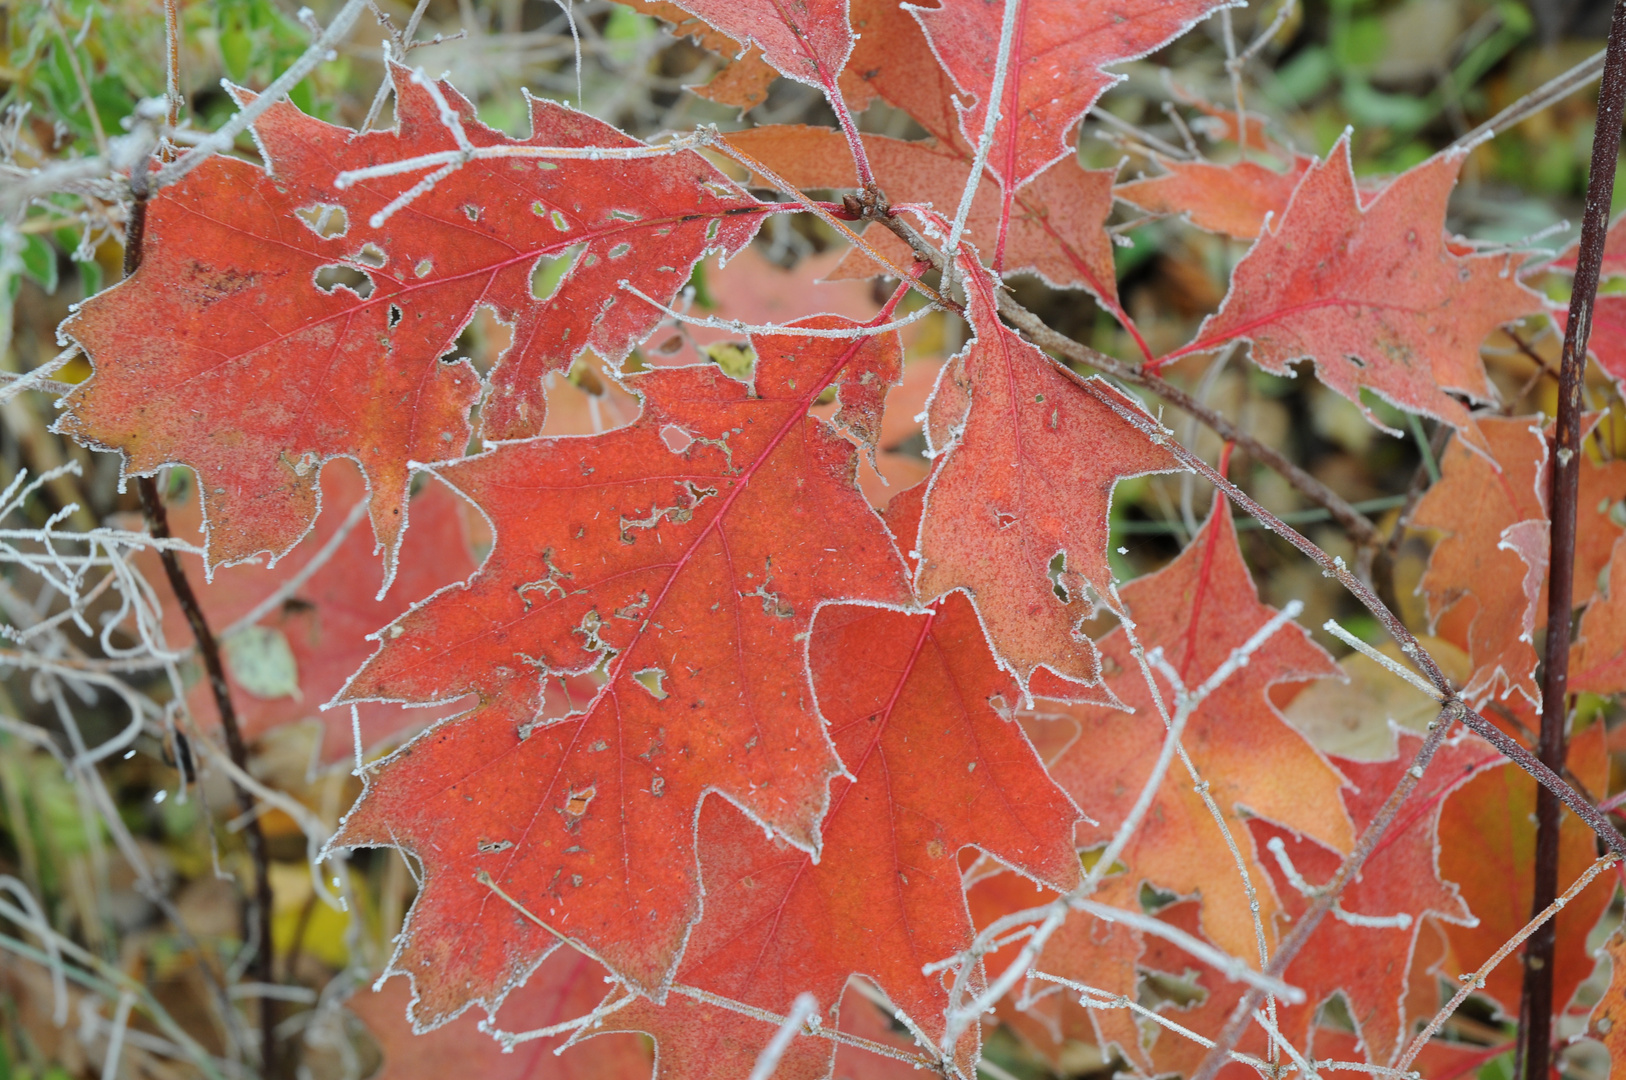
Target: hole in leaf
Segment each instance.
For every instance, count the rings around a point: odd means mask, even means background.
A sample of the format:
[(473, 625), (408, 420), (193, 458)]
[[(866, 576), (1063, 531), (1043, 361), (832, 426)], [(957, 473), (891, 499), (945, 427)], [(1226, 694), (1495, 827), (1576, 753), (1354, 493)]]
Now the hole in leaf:
[(611, 218), (628, 221), (634, 221), (641, 220), (640, 215), (632, 211), (617, 209), (613, 209), (609, 212)]
[(596, 794), (596, 788), (591, 786), (579, 792), (572, 791), (567, 800), (565, 810), (571, 817), (580, 817), (584, 815), (590, 803)]
[(687, 432), (675, 425), (669, 424), (662, 429), (660, 434), (663, 442), (674, 454), (681, 454), (693, 444), (694, 440)]
[(722, 369), (726, 375), (743, 382), (750, 382), (756, 359), (753, 348), (749, 345), (731, 342), (721, 342), (706, 346), (703, 351), (706, 357)]
[(1058, 551), (1049, 563), (1048, 575), (1052, 583), (1052, 589), (1059, 600), (1064, 604), (1070, 603), (1070, 594), (1061, 577), (1066, 572), (1066, 551)]
[(609, 257), (613, 259), (623, 257), (631, 251), (631, 244), (624, 242), (614, 245), (609, 252)]
[(347, 213), (342, 206), (335, 204), (318, 203), (295, 211), (297, 217), (320, 238), (327, 239), (342, 236), (347, 232), (348, 224)]
[(555, 229), (561, 232), (569, 232), (571, 227), (569, 221), (561, 211), (556, 209), (551, 211), (550, 218)]
[(351, 260), (373, 268), (381, 268), (386, 264), (387, 258), (384, 252), (376, 245), (370, 242), (364, 245), (360, 251), (353, 256)]
[(648, 668), (632, 674), (632, 679), (650, 693), (657, 701), (664, 700), (670, 695), (661, 687), (666, 672), (658, 668)]
[(368, 299), (374, 291), (374, 284), (371, 276), (362, 270), (341, 264), (331, 264), (319, 268), (314, 275), (314, 284), (324, 292), (331, 294), (337, 289), (342, 287), (352, 292), (361, 299)]
[(472, 205), (465, 205), (461, 208), (470, 221), (478, 221), (482, 212), (482, 208)]
[(433, 264), (432, 260), (426, 258), (418, 262), (414, 269), (415, 276), (421, 279), (426, 277), (433, 271)]
[(392, 303), (388, 308), (388, 327), (393, 330), (402, 321), (403, 315), (402, 308)]
[(538, 259), (531, 276), (531, 292), (537, 300), (548, 300), (553, 296), (560, 284), (584, 249), (585, 245), (573, 245), (557, 256), (544, 256)]
[(1201, 1004), (1207, 997), (1207, 990), (1199, 983), (1199, 972), (1189, 968), (1179, 976), (1164, 972), (1148, 971), (1145, 976), (1147, 993), (1160, 1001), (1169, 1002), (1180, 1008), (1189, 1008)]

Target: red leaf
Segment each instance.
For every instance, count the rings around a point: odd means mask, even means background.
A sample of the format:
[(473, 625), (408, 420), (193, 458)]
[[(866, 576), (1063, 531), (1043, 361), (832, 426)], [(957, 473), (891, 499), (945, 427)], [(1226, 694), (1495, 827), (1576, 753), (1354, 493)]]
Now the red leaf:
[[(220, 155), (150, 202), (143, 264), (133, 277), (84, 304), (62, 329), (91, 354), (97, 375), (66, 399), (62, 428), (90, 444), (123, 450), (133, 473), (180, 461), (198, 470), (208, 513), (210, 566), (291, 548), (317, 511), (317, 467), (336, 455), (356, 458), (369, 479), (374, 534), (393, 553), (404, 525), (409, 463), (460, 457), (469, 438), (468, 411), (479, 394), (479, 379), (467, 362), (441, 363), (479, 304), (515, 324), (515, 343), (493, 372), (482, 420), (486, 438), (519, 438), (540, 431), (545, 411), (541, 377), (589, 347), (615, 361), (658, 322), (661, 313), (616, 287), (623, 278), (664, 302), (675, 296), (706, 249), (736, 250), (751, 238), (763, 210), (696, 154), (617, 161), (496, 159), (470, 161), (377, 229), (368, 221), (411, 182), (393, 176), (334, 190), (339, 171), (456, 148), (427, 89), (396, 67), (398, 128), (361, 135), (305, 116), (284, 102), (265, 112), (255, 130), (274, 175)], [(464, 98), (440, 84), (473, 144), (626, 147), (640, 145), (612, 128), (564, 106), (532, 100), (533, 137), (520, 144), (478, 123)], [(548, 300), (532, 294), (533, 269), (578, 245), (586, 245)], [(316, 235), (324, 205), (342, 205), (342, 235)], [(322, 282), (336, 267), (368, 295)]]
[(1114, 195), (1152, 214), (1186, 214), (1197, 228), (1250, 241), (1258, 236), (1268, 216), (1280, 216), (1313, 159), (1295, 154), (1290, 170), (1284, 174), (1248, 160), (1223, 166), (1205, 161), (1156, 160), (1166, 174), (1117, 185)]
[[(1049, 778), (1020, 727), (1007, 718), (1018, 688), (994, 661), (967, 598), (952, 595), (925, 616), (853, 605), (826, 608), (815, 623), (808, 649), (815, 695), (849, 777), (833, 782), (820, 860), (781, 842), (765, 841), (759, 827), (714, 799), (701, 811), (699, 835), (707, 911), (693, 931), (676, 982), (784, 1015), (800, 991), (812, 992), (828, 1016), (852, 973), (867, 976), (934, 1041), (941, 1037), (948, 1000), (942, 976), (922, 974), (923, 965), (952, 956), (971, 944), (972, 928), (963, 891), (959, 853), (970, 845), (1059, 890), (1073, 886), (1079, 875), (1071, 838), (1078, 811)], [(661, 1008), (640, 1002), (617, 1017), (668, 1042), (717, 1039), (719, 1034), (659, 1016)], [(740, 1044), (760, 1048), (773, 1032), (758, 1020), (717, 1016), (714, 1025), (737, 1028)], [(907, 535), (919, 514), (919, 488), (894, 499), (887, 516)], [(835, 1046), (825, 1045), (825, 1068)]]
[(1626, 537), (1616, 541), (1610, 563), (1607, 593), (1596, 596), (1583, 615), (1578, 639), (1572, 647), (1569, 671), (1569, 692), (1587, 692), (1604, 695), (1626, 692)]
[[(1083, 389), (1038, 350), (1001, 324), (995, 311), (994, 282), (978, 268), (968, 272), (969, 319), (977, 337), (945, 367), (929, 407), (928, 441), (941, 461), (932, 478), (917, 549), (923, 554), (917, 588), (927, 600), (961, 588), (971, 593), (997, 655), (1025, 686), (1038, 667), (1087, 686), (1100, 680), (1096, 647), (1078, 628), (1108, 596), (1112, 577), (1106, 559), (1111, 491), (1121, 477), (1176, 470), (1173, 458)], [(1058, 555), (1063, 565), (1051, 577)], [(1124, 396), (1126, 407), (1140, 407)]]
[(932, 53), (925, 34), (912, 13), (897, 0), (850, 0), (850, 20), (857, 39), (840, 85), (854, 112), (866, 109), (876, 95), (910, 115), (939, 145), (955, 147), (969, 163), (973, 151), (961, 141), (954, 84)]
[(693, 13), (742, 44), (757, 44), (765, 61), (785, 76), (826, 91), (835, 99), (837, 79), (853, 46), (853, 35), (848, 23), (846, 0), (801, 0), (788, 4), (778, 0), (675, 0), (675, 5)]
[[(1017, 196), (1010, 213), (1004, 273), (1035, 272), (1056, 288), (1085, 288), (1113, 309), (1118, 302), (1111, 241), (1103, 226), (1112, 208), (1114, 170), (1088, 170), (1066, 164), (1050, 171)], [(893, 203), (930, 203), (942, 214), (952, 216), (970, 172), (970, 157), (948, 146), (868, 135), (862, 140), (878, 185)], [(787, 125), (756, 128), (728, 136), (731, 143), (800, 188), (842, 188), (854, 186), (855, 178), (841, 134), (830, 129)], [(1000, 232), (1002, 205), (995, 181), (984, 178), (968, 219), (968, 241), (992, 251)], [(872, 225), (862, 236), (901, 269), (910, 266), (914, 256), (906, 244), (882, 225)], [(870, 277), (885, 272), (858, 249), (852, 248), (835, 276)]]
[[(1613, 221), (1606, 233), (1601, 272), (1606, 276), (1626, 273), (1626, 215), (1621, 215)], [(1563, 252), (1550, 264), (1552, 268), (1573, 272), (1577, 265), (1579, 250), (1579, 238)]]
[[(1442, 877), (1456, 882), (1478, 925), (1444, 927), (1455, 958), (1454, 974), (1473, 971), (1530, 920), (1535, 846), (1535, 779), (1506, 762), (1471, 781), (1447, 800), (1440, 822), (1439, 866)], [(1553, 992), (1554, 1012), (1565, 1010), (1580, 983), (1592, 973), (1595, 963), (1586, 938), (1610, 903), (1614, 885), (1613, 875), (1604, 875), (1581, 892), (1557, 917)], [(1603, 724), (1596, 723), (1570, 740), (1567, 764), (1584, 792), (1594, 803), (1607, 793), (1609, 758)], [(1594, 834), (1580, 819), (1565, 813), (1560, 828), (1559, 891), (1566, 889), (1596, 858)], [(1499, 1003), (1505, 1016), (1517, 1018), (1523, 966), (1521, 949), (1490, 972), (1483, 992)], [(1510, 702), (1527, 727), (1539, 727), (1539, 721), (1517, 697)]]
[[(1338, 668), (1301, 628), (1284, 626), (1200, 705), (1188, 722), (1183, 741), (1242, 852), (1259, 893), (1260, 915), (1269, 939), (1280, 906), (1268, 886), (1268, 876), (1244, 822), (1246, 816), (1265, 818), (1341, 852), (1354, 840), (1350, 820), (1338, 797), (1340, 774), (1280, 715), (1267, 694), (1273, 684), (1338, 675)], [(1198, 687), (1276, 613), (1258, 599), (1237, 543), (1227, 504), (1219, 498), (1208, 522), (1174, 563), (1126, 585), (1121, 592), (1145, 650), (1159, 648), (1189, 689)], [(1135, 713), (1086, 704), (1065, 709), (1081, 728), (1078, 738), (1051, 766), (1052, 774), (1097, 824), (1078, 828), (1080, 846), (1105, 845), (1134, 804), (1164, 741), (1165, 729), (1121, 628), (1101, 640), (1110, 689)], [(1182, 895), (1201, 894), (1203, 932), (1221, 948), (1252, 963), (1257, 957), (1253, 919), (1236, 867), (1211, 816), (1178, 761), (1165, 778), (1143, 823), (1120, 857), (1133, 878)], [(1171, 701), (1170, 689), (1161, 677), (1163, 701)]]
[[(1284, 980), (1305, 990), (1308, 1000), (1300, 1006), (1278, 1003), (1278, 1017), (1284, 1036), (1302, 1046), (1312, 1033), (1320, 1004), (1341, 992), (1350, 1017), (1355, 1021), (1369, 1063), (1390, 1066), (1412, 1036), (1412, 1019), (1405, 1009), (1415, 951), (1426, 915), (1457, 924), (1471, 920), (1455, 886), (1441, 880), (1437, 862), (1439, 820), (1445, 797), (1486, 769), (1502, 765), (1504, 758), (1477, 737), (1465, 734), (1441, 746), (1421, 783), (1400, 807), (1398, 815), (1358, 877), (1344, 891), (1334, 912), (1324, 918), (1306, 947), (1286, 970)], [(1331, 761), (1351, 782), (1342, 795), (1357, 831), (1366, 829), (1402, 778), (1423, 740), (1410, 732), (1398, 732), (1397, 757), (1372, 763), (1336, 757)], [(1333, 879), (1342, 859), (1337, 853), (1258, 818), (1249, 823), (1260, 848), (1278, 842), (1297, 873), (1313, 887)], [(1299, 919), (1309, 903), (1287, 878), (1278, 858), (1266, 859), (1285, 912), (1293, 921)], [(1377, 918), (1407, 917), (1405, 926), (1370, 926), (1352, 920), (1344, 913)]]
[(1264, 233), (1236, 269), (1221, 311), (1205, 320), (1194, 343), (1163, 358), (1162, 362), (1240, 339), (1251, 341), (1253, 360), (1265, 370), (1284, 375), (1296, 360), (1314, 359), (1320, 378), (1371, 416), (1359, 396), (1365, 388), (1398, 405), (1451, 423), (1482, 452), (1489, 452), (1466, 408), (1444, 392), (1452, 389), (1481, 400), (1492, 396), (1478, 351), (1483, 340), (1495, 327), (1541, 309), (1540, 298), (1512, 277), (1512, 261), (1507, 255), (1460, 257), (1447, 250), (1444, 223), (1446, 204), (1463, 156), (1439, 155), (1393, 180), (1380, 194), (1363, 205), (1351, 170), (1348, 139), (1343, 138), (1324, 162), (1309, 168), (1282, 217)]
[[(1012, 192), (1073, 151), (1075, 126), (1103, 92), (1125, 77), (1104, 73), (1103, 66), (1147, 55), (1188, 31), (1195, 23), (1225, 4), (1222, 0), (1164, 0), (1155, 4), (1080, 5), (1070, 0), (1014, 0), (1021, 4), (988, 169)], [(913, 7), (938, 58), (961, 91), (977, 100), (960, 111), (961, 132), (968, 143), (975, 146), (982, 134), (999, 51), (1004, 5), (983, 0), (944, 0), (940, 8)]]
[(1611, 962), (1611, 979), (1608, 987), (1593, 1008), (1589, 1020), (1587, 1034), (1603, 1043), (1609, 1052), (1613, 1073), (1620, 1064), (1626, 1064), (1626, 935), (1618, 930), (1608, 938), (1603, 947)]
[[(346, 1003), (363, 1021), (379, 1044), (385, 1061), (372, 1080), (441, 1080), (452, 1075), (490, 1080), (649, 1080), (652, 1058), (640, 1041), (623, 1035), (581, 1042), (556, 1057), (553, 1051), (567, 1040), (569, 1033), (519, 1043), (512, 1053), (504, 1053), (501, 1042), (479, 1030), (474, 1018), (464, 1018), (434, 1031), (416, 1036), (406, 1016), (411, 994), (405, 980), (388, 980), (381, 991), (357, 994)], [(517, 1033), (556, 1025), (590, 1014), (605, 996), (604, 968), (587, 957), (565, 946), (554, 951), (507, 1000), (500, 1022)]]
[[(418, 978), (420, 1023), (452, 1016), (473, 998), (492, 1006), (552, 937), (476, 878), (483, 873), (528, 913), (600, 957), (639, 990), (661, 991), (700, 903), (692, 843), (698, 802), (717, 791), (799, 846), (817, 851), (829, 779), (841, 768), (813, 712), (803, 640), (819, 605), (835, 598), (909, 605), (905, 569), (891, 539), (853, 484), (854, 447), (806, 409), (840, 372), (841, 421), (852, 431), (874, 432), (886, 387), (896, 379), (901, 355), (895, 335), (851, 340), (757, 337), (753, 386), (737, 383), (712, 365), (651, 370), (623, 380), (644, 401), (638, 422), (596, 438), (543, 439), (511, 446), (443, 468), (441, 475), (481, 506), (497, 531), (493, 554), (466, 587), (444, 591), (391, 626), (380, 653), (355, 677), (345, 699), (439, 700), (476, 692), (483, 703), (475, 712), (437, 727), (380, 766), (340, 835), (344, 844), (405, 844), (425, 862), (425, 884), (397, 965)], [(592, 669), (607, 661), (607, 681), (581, 714), (547, 726), (531, 726), (547, 677)]]
[[(199, 560), (183, 554), (182, 561), (213, 631), (222, 636), (227, 675), (243, 732), (251, 740), (274, 728), (312, 718), (323, 725), (322, 760), (336, 761), (353, 755), (354, 737), (349, 709), (321, 710), (377, 647), (368, 636), (409, 609), (411, 602), (473, 573), (475, 565), (460, 523), (459, 501), (440, 484), (430, 484), (410, 504), (420, 521), (403, 542), (400, 569), (383, 601), (376, 598), (382, 574), (369, 533), (348, 523), (342, 515), (368, 498), (365, 485), (350, 463), (344, 460), (324, 469), (323, 488), (333, 507), (291, 553), (270, 570), (252, 565), (222, 569), (206, 584)], [(404, 728), (420, 726), (448, 715), (448, 710), (404, 710), (398, 706), (364, 703), (357, 706), (363, 748), (374, 747)], [(236, 673), (254, 662), (253, 652), (267, 635), (274, 649), (286, 648), (298, 680), (295, 693), (268, 696), (261, 680), (245, 685)], [(187, 621), (166, 584), (155, 552), (143, 550), (135, 558), (164, 601), (164, 633), (170, 647), (184, 647), (193, 641)], [(333, 541), (340, 545), (315, 571), (253, 625), (261, 629), (230, 636), (224, 631), (303, 574)], [(168, 506), (172, 531), (189, 540), (201, 527), (198, 501), (194, 498)], [(200, 680), (190, 694), (193, 715), (212, 725), (218, 718), (206, 680)], [(350, 528), (347, 538), (335, 540), (343, 528)]]
[[(1587, 349), (1607, 375), (1615, 381), (1617, 388), (1626, 387), (1626, 296), (1613, 294), (1597, 296)], [(1568, 310), (1552, 312), (1554, 321), (1561, 331), (1567, 326)]]

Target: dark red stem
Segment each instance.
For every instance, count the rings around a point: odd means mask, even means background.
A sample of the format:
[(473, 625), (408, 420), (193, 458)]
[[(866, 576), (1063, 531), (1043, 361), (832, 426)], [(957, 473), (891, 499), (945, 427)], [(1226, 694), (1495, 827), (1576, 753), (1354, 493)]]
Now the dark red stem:
[[(217, 641), (174, 549), (161, 548), (159, 553), (166, 576), (191, 629), (210, 684), (231, 759), (238, 768), (247, 771), (248, 756), (226, 678)], [(269, 986), (274, 980), (271, 927), (273, 902), (269, 873), (269, 855), (252, 793), (234, 784), (238, 805), (247, 822), (243, 832), (254, 869), (254, 894), (244, 918), (245, 943), (250, 932), (255, 934), (255, 956), (249, 971), (255, 981)], [(151, 536), (160, 540), (172, 538), (166, 509), (153, 476), (136, 477), (138, 492)], [(147, 206), (145, 192), (138, 191), (126, 229), (124, 272), (128, 278), (141, 264)], [(278, 1074), (274, 999), (263, 995), (259, 997), (262, 1076), (269, 1080)]]
[[(1558, 414), (1552, 440), (1550, 472), (1550, 558), (1539, 758), (1548, 768), (1559, 772), (1565, 764), (1569, 707), (1568, 672), (1574, 592), (1574, 561), (1583, 413), (1582, 396), (1586, 355), (1601, 268), (1626, 102), (1626, 0), (1617, 0), (1607, 45), (1581, 237), (1560, 364)], [(1550, 1072), (1552, 1048), (1553, 985), (1556, 920), (1548, 920), (1526, 941), (1519, 1032), (1518, 1074), (1529, 1080), (1546, 1080)], [(1543, 785), (1537, 789), (1537, 822), (1532, 917), (1546, 909), (1557, 896), (1562, 807), (1555, 793)]]

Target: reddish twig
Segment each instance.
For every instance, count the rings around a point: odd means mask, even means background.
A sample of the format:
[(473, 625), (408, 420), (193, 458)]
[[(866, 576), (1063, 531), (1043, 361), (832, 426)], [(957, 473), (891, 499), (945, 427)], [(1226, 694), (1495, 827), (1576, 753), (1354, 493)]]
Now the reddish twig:
[[(1583, 379), (1621, 138), (1626, 92), (1626, 0), (1616, 0), (1606, 51), (1583, 223), (1559, 371), (1558, 414), (1552, 438), (1548, 599), (1539, 745), (1540, 761), (1550, 769), (1562, 769), (1566, 755), (1568, 708), (1568, 666), (1574, 593), (1574, 562), (1583, 418)], [(1520, 1010), (1518, 1070), (1528, 1080), (1545, 1080), (1550, 1070), (1556, 925), (1549, 920), (1534, 930), (1527, 947)], [(1537, 823), (1532, 918), (1547, 909), (1557, 894), (1561, 810), (1557, 795), (1545, 785), (1537, 791)]]

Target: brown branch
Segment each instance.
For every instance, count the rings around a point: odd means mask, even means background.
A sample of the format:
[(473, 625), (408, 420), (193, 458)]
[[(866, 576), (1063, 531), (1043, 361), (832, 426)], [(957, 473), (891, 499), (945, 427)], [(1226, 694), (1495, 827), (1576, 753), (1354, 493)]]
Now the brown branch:
[[(165, 574), (191, 629), (205, 669), (233, 763), (246, 772), (248, 754), (229, 689), (217, 641), (175, 551), (168, 547), (158, 548)], [(253, 901), (245, 910), (244, 926), (245, 946), (256, 949), (250, 971), (256, 981), (269, 985), (275, 983), (271, 929), (273, 902), (269, 873), (269, 854), (252, 793), (233, 783), (238, 804), (247, 817), (244, 836), (254, 869)], [(151, 535), (160, 540), (172, 538), (165, 507), (153, 476), (141, 476), (136, 478), (138, 493)], [(262, 995), (259, 1000), (262, 1075), (268, 1080), (278, 1075), (275, 1000)], [(137, 198), (132, 208), (126, 232), (124, 271), (127, 277), (141, 265), (147, 204), (145, 198)], [(255, 940), (251, 947), (246, 944), (252, 928)]]
[[(1583, 387), (1587, 348), (1601, 269), (1626, 103), (1626, 0), (1617, 0), (1607, 44), (1581, 236), (1560, 363), (1558, 413), (1552, 437), (1548, 598), (1539, 741), (1540, 763), (1549, 769), (1562, 769), (1566, 757), (1569, 704), (1568, 669), (1574, 601), (1574, 561), (1583, 430)], [(1548, 920), (1533, 932), (1527, 945), (1520, 1013), (1518, 1060), (1525, 1080), (1544, 1080), (1549, 1075), (1552, 1042), (1553, 984), (1556, 925)], [(1545, 785), (1537, 791), (1537, 820), (1532, 917), (1539, 917), (1557, 895), (1561, 811), (1559, 793)]]

